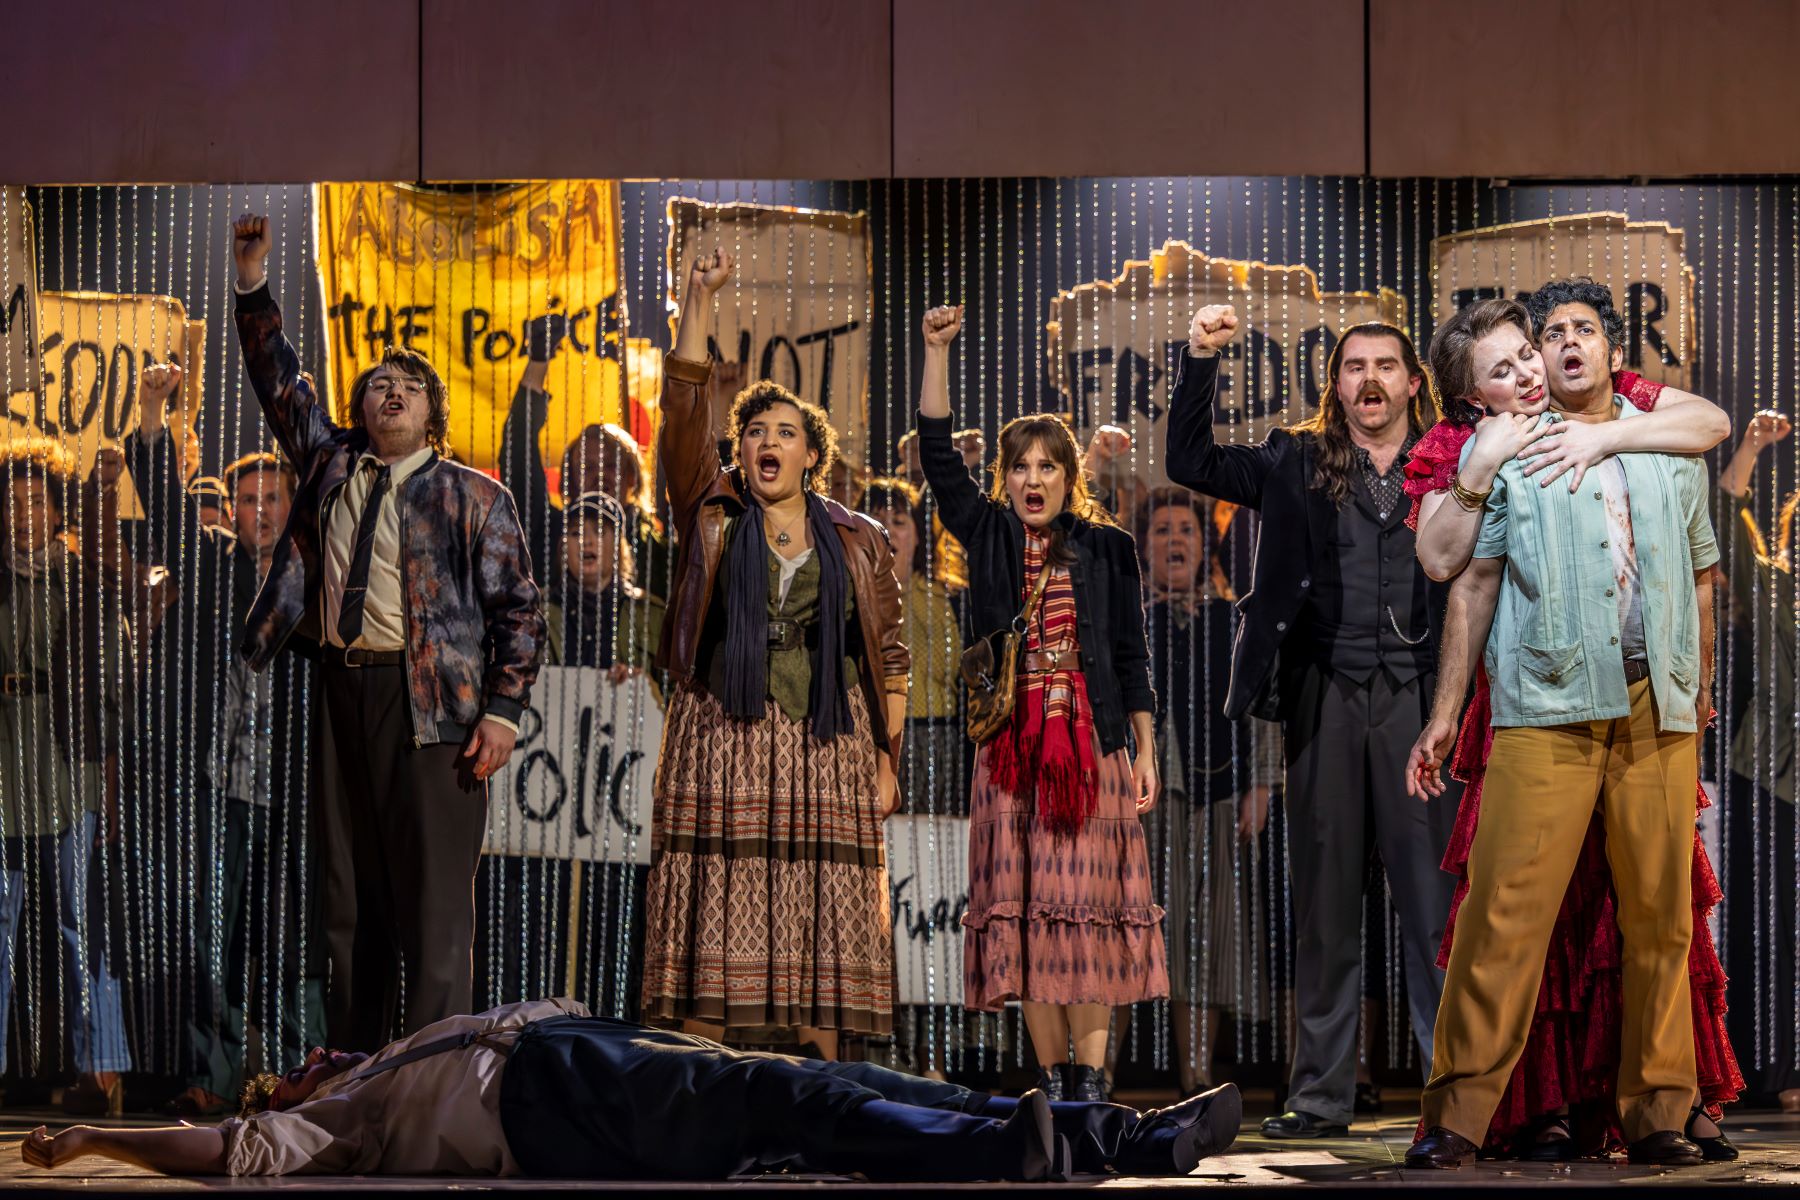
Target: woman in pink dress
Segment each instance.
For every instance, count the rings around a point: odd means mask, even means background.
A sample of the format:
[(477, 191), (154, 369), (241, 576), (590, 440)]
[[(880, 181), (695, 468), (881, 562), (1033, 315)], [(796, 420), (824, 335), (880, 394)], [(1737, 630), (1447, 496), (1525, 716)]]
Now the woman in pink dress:
[[(1547, 487), (1566, 474), (1573, 489), (1586, 469), (1610, 454), (1631, 451), (1700, 453), (1723, 439), (1730, 422), (1711, 402), (1627, 372), (1617, 373), (1614, 391), (1651, 416), (1628, 422), (1538, 424), (1548, 401), (1528, 313), (1517, 301), (1489, 300), (1460, 311), (1434, 334), (1430, 363), (1446, 405), (1445, 417), (1415, 447), (1405, 473), (1420, 561), (1435, 578), (1450, 579), (1468, 563), (1482, 514), (1448, 498), (1454, 482), (1476, 494), (1487, 488), (1502, 464), (1514, 455), (1536, 460), (1526, 470)], [(1596, 813), (1557, 919), (1529, 1040), (1490, 1124), (1484, 1154), (1552, 1161), (1609, 1152), (1622, 1144), (1614, 1109), (1622, 1002), (1620, 949), (1602, 819)], [(1697, 832), (1693, 863), (1694, 937), (1689, 955), (1699, 1097), (1686, 1132), (1712, 1161), (1734, 1160), (1738, 1153), (1714, 1123), (1744, 1085), (1725, 1030), (1725, 979), (1706, 918), (1722, 896)], [(1473, 697), (1456, 738), (1450, 772), (1467, 784), (1443, 867), (1459, 878), (1438, 964), (1447, 964), (1458, 909), (1468, 890), (1467, 865), (1479, 818), (1483, 772), (1493, 738), (1485, 672), (1478, 663)], [(1414, 753), (1408, 788), (1433, 790), (1449, 729), (1427, 726)], [(1473, 647), (1486, 642), (1486, 622), (1469, 633)]]
[[(1155, 805), (1158, 789), (1151, 686), (1138, 561), (1133, 540), (1088, 496), (1073, 432), (1054, 415), (1022, 416), (1001, 429), (993, 490), (984, 496), (954, 444), (948, 390), (948, 353), (961, 322), (960, 308), (937, 308), (924, 316), (926, 356), (918, 435), (922, 464), (943, 521), (968, 554), (971, 583), (967, 600), (975, 634), (986, 637), (1011, 627), (1024, 635), (1012, 720), (979, 750), (971, 797), (969, 910), (964, 918), (965, 1005), (986, 1012), (1019, 1000), (1042, 1073), (1038, 1085), (1053, 1098), (1090, 1101), (1106, 1097), (1105, 1056), (1113, 1007), (1169, 994), (1162, 910), (1155, 902), (1141, 815)], [(1025, 624), (1018, 621), (1040, 583), (1042, 594)]]

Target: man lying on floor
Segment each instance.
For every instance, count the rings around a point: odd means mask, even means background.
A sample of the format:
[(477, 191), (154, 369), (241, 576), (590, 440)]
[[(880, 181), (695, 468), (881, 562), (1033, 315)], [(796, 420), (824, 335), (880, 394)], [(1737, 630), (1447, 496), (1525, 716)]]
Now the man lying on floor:
[(1230, 1084), (1170, 1108), (1143, 1113), (1118, 1104), (1052, 1103), (1039, 1091), (1009, 1100), (860, 1063), (831, 1063), (733, 1050), (697, 1037), (593, 1016), (578, 1002), (560, 999), (520, 1003), (436, 1022), (372, 1056), (313, 1050), (304, 1064), (282, 1077), (262, 1076), (246, 1086), (244, 1116), (211, 1126), (135, 1129), (72, 1128), (53, 1136), (40, 1126), (22, 1144), (26, 1163), (53, 1169), (94, 1154), (177, 1175), (386, 1174), (715, 1181), (742, 1173), (785, 1169), (899, 1181), (1049, 1180), (1072, 1174), (1179, 1175), (1232, 1144), (1238, 1128), (1242, 1100)]

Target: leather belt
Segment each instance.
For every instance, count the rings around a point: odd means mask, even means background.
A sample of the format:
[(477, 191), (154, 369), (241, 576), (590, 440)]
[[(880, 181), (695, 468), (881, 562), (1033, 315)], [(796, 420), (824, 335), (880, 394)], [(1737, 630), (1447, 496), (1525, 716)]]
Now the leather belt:
[(17, 673), (0, 675), (0, 696), (11, 697), (31, 696), (48, 694), (51, 690), (49, 677), (42, 673)]
[(337, 667), (356, 668), (372, 666), (403, 666), (405, 659), (403, 650), (372, 650), (329, 646), (323, 647), (323, 659), (327, 665)]
[(1627, 683), (1634, 683), (1647, 679), (1649, 675), (1649, 668), (1647, 660), (1635, 659), (1626, 659), (1624, 663), (1624, 676)]
[(1024, 653), (1021, 669), (1025, 674), (1043, 674), (1059, 671), (1073, 671), (1080, 670), (1079, 653), (1075, 647), (1056, 650), (1030, 652)]
[(786, 619), (772, 618), (768, 621), (767, 644), (771, 649), (813, 648), (817, 639), (817, 623), (804, 623)]

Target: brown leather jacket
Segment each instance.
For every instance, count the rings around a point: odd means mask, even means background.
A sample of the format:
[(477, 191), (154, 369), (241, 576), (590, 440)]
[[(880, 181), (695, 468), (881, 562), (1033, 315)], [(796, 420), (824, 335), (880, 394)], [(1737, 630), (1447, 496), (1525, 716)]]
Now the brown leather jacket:
[[(679, 538), (679, 553), (670, 587), (658, 664), (677, 678), (692, 679), (700, 638), (733, 518), (745, 512), (738, 470), (722, 468), (706, 388), (712, 366), (671, 355), (665, 358), (658, 451)], [(872, 519), (825, 500), (842, 541), (862, 632), (859, 668), (877, 747), (888, 749), (886, 694), (906, 694), (911, 657), (902, 636), (903, 603), (894, 572), (893, 554), (884, 530)]]

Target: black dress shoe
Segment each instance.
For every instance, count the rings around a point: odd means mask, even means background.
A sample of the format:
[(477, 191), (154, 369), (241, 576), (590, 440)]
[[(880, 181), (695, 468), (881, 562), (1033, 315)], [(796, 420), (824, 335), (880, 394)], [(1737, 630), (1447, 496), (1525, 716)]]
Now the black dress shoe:
[(1628, 1160), (1633, 1164), (1671, 1166), (1698, 1166), (1705, 1160), (1701, 1148), (1683, 1134), (1663, 1129), (1628, 1145)]
[(1109, 1101), (1110, 1086), (1103, 1068), (1074, 1064), (1070, 1069), (1070, 1074), (1065, 1090), (1065, 1099), (1085, 1103), (1104, 1103)]
[(1409, 1168), (1444, 1169), (1457, 1169), (1476, 1155), (1478, 1147), (1467, 1139), (1441, 1126), (1433, 1126), (1409, 1148), (1404, 1157), (1404, 1165)]
[(1684, 1136), (1700, 1148), (1704, 1160), (1708, 1162), (1727, 1162), (1739, 1160), (1739, 1151), (1726, 1135), (1720, 1126), (1717, 1135), (1708, 1137), (1697, 1136), (1694, 1131), (1695, 1120), (1703, 1115), (1703, 1110), (1697, 1107), (1691, 1111)]
[(1330, 1123), (1321, 1117), (1298, 1110), (1290, 1110), (1278, 1116), (1265, 1119), (1261, 1126), (1264, 1136), (1277, 1139), (1301, 1139), (1336, 1138), (1348, 1136), (1348, 1125)]
[(1242, 1119), (1242, 1099), (1235, 1085), (1228, 1083), (1169, 1107), (1146, 1111), (1127, 1136), (1113, 1164), (1121, 1174), (1153, 1176), (1186, 1175), (1193, 1171), (1201, 1159), (1227, 1150), (1236, 1138)]
[(1034, 1089), (1042, 1092), (1050, 1102), (1062, 1102), (1065, 1098), (1065, 1081), (1064, 1076), (1069, 1064), (1056, 1064), (1048, 1067), (1040, 1067)]

